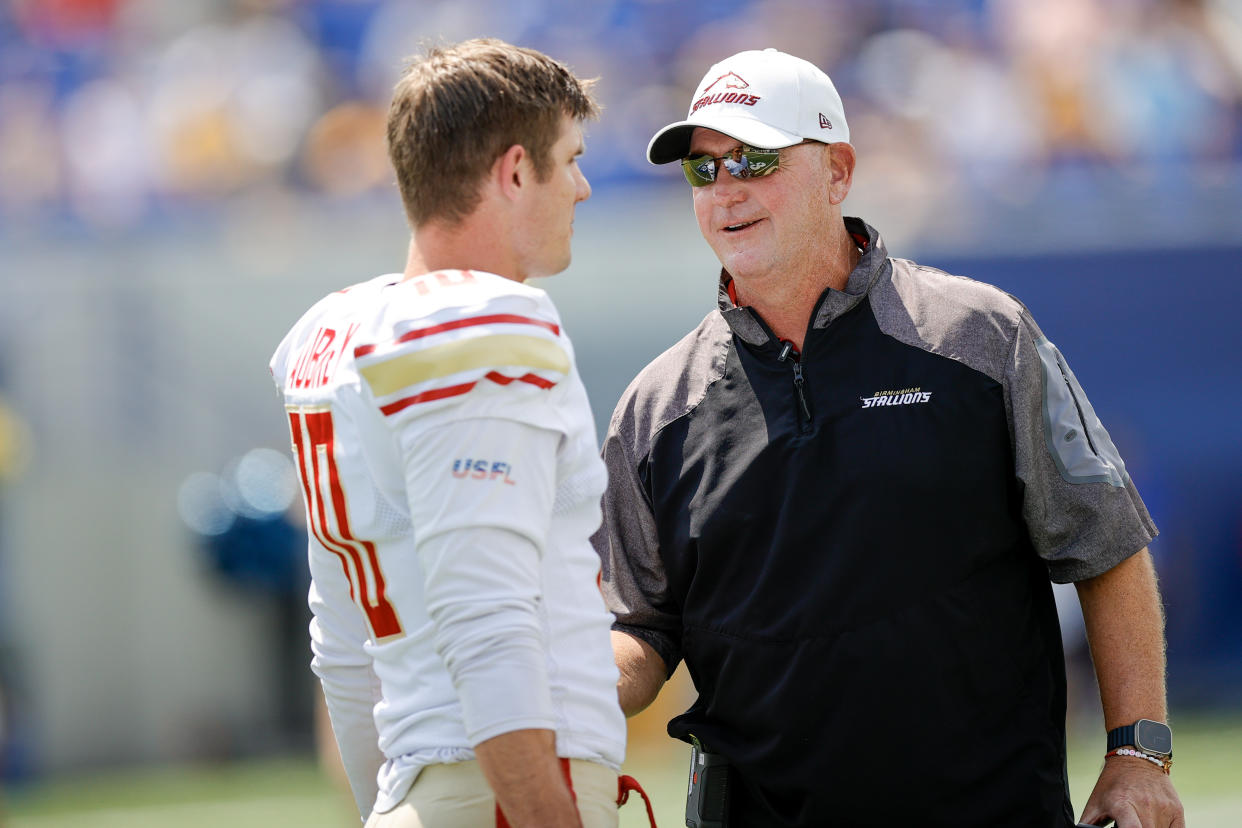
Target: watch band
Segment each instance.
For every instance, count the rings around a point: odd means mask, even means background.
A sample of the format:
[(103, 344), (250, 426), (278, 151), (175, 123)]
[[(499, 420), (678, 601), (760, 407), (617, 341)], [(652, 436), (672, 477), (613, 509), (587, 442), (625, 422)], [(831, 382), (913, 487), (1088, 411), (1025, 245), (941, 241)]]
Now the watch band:
[(1119, 727), (1109, 731), (1108, 730), (1106, 751), (1112, 751), (1120, 747), (1135, 745), (1135, 724)]

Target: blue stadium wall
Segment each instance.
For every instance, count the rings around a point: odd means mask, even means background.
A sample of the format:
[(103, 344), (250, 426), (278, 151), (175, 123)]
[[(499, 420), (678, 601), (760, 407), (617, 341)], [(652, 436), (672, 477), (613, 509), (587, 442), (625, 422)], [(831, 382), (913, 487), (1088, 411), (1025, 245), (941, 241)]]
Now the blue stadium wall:
[(1116, 443), (1161, 532), (1151, 548), (1159, 571), (1167, 615), (1171, 702), (1174, 706), (1235, 705), (1242, 689), (1242, 328), (1238, 317), (1242, 302), (1242, 246), (1214, 249), (1094, 252), (1012, 258), (948, 258), (926, 262), (954, 273), (993, 283), (1024, 301), (1048, 337), (1062, 350)]

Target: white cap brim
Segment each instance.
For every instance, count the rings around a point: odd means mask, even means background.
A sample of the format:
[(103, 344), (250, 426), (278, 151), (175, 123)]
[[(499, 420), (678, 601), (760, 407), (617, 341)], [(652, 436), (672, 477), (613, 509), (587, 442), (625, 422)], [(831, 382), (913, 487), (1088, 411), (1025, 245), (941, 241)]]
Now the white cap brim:
[(695, 128), (701, 127), (722, 133), (752, 147), (763, 149), (777, 149), (798, 144), (803, 140), (801, 136), (765, 124), (748, 115), (732, 116), (716, 113), (707, 118), (683, 120), (669, 125), (660, 130), (651, 140), (647, 149), (647, 158), (651, 164), (666, 164), (689, 156), (691, 136)]

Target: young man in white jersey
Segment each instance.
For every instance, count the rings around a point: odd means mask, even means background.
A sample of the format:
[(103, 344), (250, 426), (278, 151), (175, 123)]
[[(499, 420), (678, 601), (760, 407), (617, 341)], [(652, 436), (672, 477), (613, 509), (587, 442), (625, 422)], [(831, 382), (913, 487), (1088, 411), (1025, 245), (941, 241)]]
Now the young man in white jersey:
[(614, 826), (625, 734), (609, 641), (611, 620), (598, 588), (600, 563), (588, 540), (599, 524), (605, 477), (588, 402), (556, 310), (545, 292), (523, 284), (528, 277), (556, 274), (569, 264), (574, 207), (591, 193), (576, 160), (583, 150), (580, 120), (597, 115), (590, 85), (541, 53), (490, 39), (431, 50), (408, 67), (397, 85), (388, 120), (388, 146), (413, 234), (404, 273), (381, 276), (325, 297), (300, 319), (277, 349), (270, 366), (285, 406), (309, 517), (313, 669), (320, 678), (350, 783), (368, 828), (487, 826)]

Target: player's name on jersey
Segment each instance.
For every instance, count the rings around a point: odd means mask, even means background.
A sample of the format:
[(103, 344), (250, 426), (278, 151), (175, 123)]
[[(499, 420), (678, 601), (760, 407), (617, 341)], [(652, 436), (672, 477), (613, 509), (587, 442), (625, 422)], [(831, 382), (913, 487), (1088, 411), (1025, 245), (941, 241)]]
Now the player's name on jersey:
[(287, 386), (292, 389), (305, 389), (321, 387), (328, 384), (344, 356), (352, 339), (360, 327), (357, 323), (349, 325), (345, 331), (341, 332), (329, 327), (320, 327), (302, 348), (294, 362), (288, 378)]

